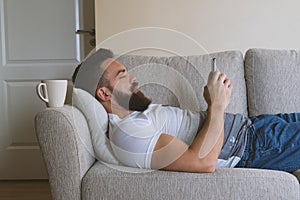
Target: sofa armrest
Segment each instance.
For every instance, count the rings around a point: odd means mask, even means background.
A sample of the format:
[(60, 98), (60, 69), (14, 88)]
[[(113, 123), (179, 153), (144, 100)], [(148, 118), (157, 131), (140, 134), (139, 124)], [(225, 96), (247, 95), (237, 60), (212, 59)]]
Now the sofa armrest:
[(98, 162), (89, 170), (83, 180), (83, 189), (82, 194), (84, 199), (170, 199), (175, 200), (204, 199), (220, 199), (224, 200), (239, 199), (249, 199), (247, 200), (266, 199), (279, 200), (299, 199), (299, 184), (295, 176), (286, 172), (272, 170), (250, 169), (242, 169), (238, 168), (230, 169), (219, 169), (214, 173), (189, 173), (179, 172), (157, 171), (151, 171), (151, 172), (128, 170), (121, 168), (108, 166)]
[[(48, 174), (53, 199), (61, 199), (65, 200), (68, 199), (77, 200), (81, 199), (81, 181), (86, 172), (95, 161), (95, 160), (91, 153), (87, 148), (88, 145), (83, 143), (82, 141), (88, 141), (89, 131), (87, 123), (84, 117), (80, 111), (74, 107), (70, 106), (65, 106), (61, 108), (48, 108), (38, 113), (35, 118), (35, 125), (36, 133)], [(88, 139), (84, 139), (85, 136)], [(89, 146), (93, 146), (90, 143)]]

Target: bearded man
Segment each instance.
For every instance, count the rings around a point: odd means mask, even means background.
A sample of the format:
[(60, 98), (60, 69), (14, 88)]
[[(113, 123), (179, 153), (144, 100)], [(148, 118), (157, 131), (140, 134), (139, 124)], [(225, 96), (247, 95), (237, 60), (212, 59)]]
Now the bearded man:
[[(248, 167), (281, 170), (291, 172), (300, 168), (300, 131), (300, 113), (269, 115), (262, 115), (249, 118), (240, 114), (224, 113), (229, 103), (232, 90), (232, 86), (228, 77), (219, 71), (212, 71), (209, 75), (207, 84), (204, 88), (204, 97), (208, 105), (208, 109), (199, 113), (174, 107), (155, 104), (151, 104), (151, 100), (144, 95), (139, 89), (136, 77), (128, 72), (125, 66), (118, 62), (111, 51), (106, 49), (99, 49), (76, 68), (73, 77), (75, 87), (85, 90), (95, 97), (103, 105), (109, 116), (109, 138), (116, 158), (125, 165), (133, 167), (169, 170), (174, 171), (197, 172), (214, 172), (217, 167)], [(270, 148), (273, 144), (286, 151), (278, 151), (276, 155), (272, 154), (260, 154), (261, 144), (269, 145), (263, 148)], [(291, 148), (286, 148), (290, 143), (294, 143)]]

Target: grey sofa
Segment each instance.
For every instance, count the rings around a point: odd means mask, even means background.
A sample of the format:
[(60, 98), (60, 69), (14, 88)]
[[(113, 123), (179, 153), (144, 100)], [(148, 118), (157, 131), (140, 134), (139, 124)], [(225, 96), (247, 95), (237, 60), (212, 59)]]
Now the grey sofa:
[[(193, 199), (282, 199), (292, 200), (300, 199), (300, 192), (299, 185), (300, 175), (299, 171), (292, 174), (280, 171), (256, 169), (217, 169), (215, 173), (207, 174), (159, 171), (148, 171), (107, 164), (95, 158), (87, 147), (92, 145), (88, 122), (82, 112), (74, 106), (66, 105), (62, 108), (48, 108), (36, 114), (35, 122), (36, 132), (48, 173), (53, 199), (71, 200), (88, 199)], [(300, 52), (287, 50), (249, 49), (244, 57), (240, 51), (230, 51), (215, 53), (208, 55), (199, 55), (183, 57), (178, 56), (170, 57), (157, 57), (129, 55), (118, 58), (132, 73), (137, 75), (142, 90), (148, 95), (152, 97), (154, 103), (167, 104), (195, 110), (206, 109), (206, 105), (202, 95), (203, 90), (210, 68), (211, 57), (216, 57), (219, 70), (224, 72), (230, 77), (234, 88), (231, 102), (226, 112), (241, 113), (249, 116), (265, 113), (290, 112), (300, 112)], [(183, 82), (189, 86), (183, 87)]]

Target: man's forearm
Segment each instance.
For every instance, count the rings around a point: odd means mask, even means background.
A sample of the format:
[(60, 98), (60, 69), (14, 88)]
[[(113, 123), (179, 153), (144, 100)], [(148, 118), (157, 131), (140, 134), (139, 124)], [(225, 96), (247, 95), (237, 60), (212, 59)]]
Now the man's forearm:
[(199, 159), (206, 159), (210, 161), (215, 163), (217, 160), (221, 150), (223, 144), (224, 134), (224, 110), (220, 109), (209, 107), (206, 120), (202, 128), (198, 133), (190, 147), (191, 151), (192, 150), (199, 155)]
[(155, 169), (162, 169), (176, 171), (199, 172), (215, 172), (216, 163), (222, 147), (224, 135), (224, 111), (220, 113), (220, 109), (209, 109), (208, 111), (207, 118), (202, 129), (198, 133), (193, 142), (189, 147), (187, 144), (173, 136), (166, 134), (161, 134), (155, 146), (154, 151), (152, 155), (151, 162), (151, 167)]

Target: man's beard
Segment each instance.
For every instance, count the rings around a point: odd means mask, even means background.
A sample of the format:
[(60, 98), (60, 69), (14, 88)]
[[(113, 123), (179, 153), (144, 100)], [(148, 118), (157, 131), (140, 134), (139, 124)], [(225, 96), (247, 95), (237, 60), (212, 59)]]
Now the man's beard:
[(131, 93), (133, 94), (129, 94), (114, 90), (113, 94), (115, 100), (119, 105), (128, 110), (135, 111), (140, 111), (142, 112), (146, 110), (151, 103), (151, 99), (147, 98), (141, 91), (133, 92)]

